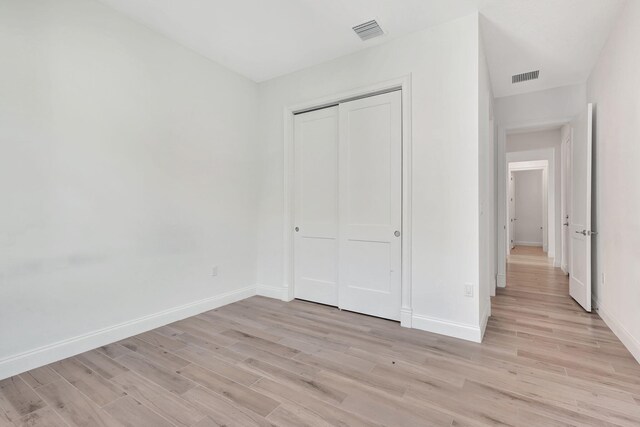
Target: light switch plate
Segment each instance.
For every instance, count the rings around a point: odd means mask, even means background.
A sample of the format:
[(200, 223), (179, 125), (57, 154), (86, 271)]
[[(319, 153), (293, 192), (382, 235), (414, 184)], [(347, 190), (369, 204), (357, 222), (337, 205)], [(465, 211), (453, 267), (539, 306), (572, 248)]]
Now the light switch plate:
[(469, 283), (465, 284), (465, 296), (468, 297), (473, 297), (474, 292), (474, 288), (472, 284), (467, 284)]

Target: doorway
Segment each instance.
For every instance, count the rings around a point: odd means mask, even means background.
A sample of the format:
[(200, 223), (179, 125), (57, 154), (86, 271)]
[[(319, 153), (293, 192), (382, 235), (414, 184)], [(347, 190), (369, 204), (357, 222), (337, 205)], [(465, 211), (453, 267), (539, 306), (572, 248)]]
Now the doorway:
[[(506, 277), (507, 259), (512, 247), (509, 235), (514, 233), (509, 223), (510, 172), (509, 163), (511, 153), (507, 151), (507, 137), (516, 134), (541, 132), (541, 129), (558, 129), (558, 144), (541, 151), (539, 146), (526, 145), (527, 155), (548, 152), (549, 168), (549, 177), (548, 188), (554, 188), (554, 198), (549, 197), (549, 210), (556, 210), (552, 220), (556, 223), (555, 241), (556, 245), (553, 267), (558, 269), (562, 274), (569, 273), (569, 294), (587, 311), (591, 311), (591, 262), (593, 255), (591, 251), (591, 239), (598, 234), (591, 227), (591, 184), (593, 121), (593, 106), (588, 103), (576, 117), (560, 121), (509, 128), (500, 127), (498, 142), (499, 159), (505, 159), (504, 163), (499, 162), (498, 175), (498, 207), (503, 209), (498, 221), (504, 221), (499, 228), (498, 238), (499, 252), (497, 287), (507, 287)], [(550, 214), (549, 219), (549, 228), (553, 225)], [(559, 185), (551, 183), (552, 176)], [(549, 243), (549, 257), (553, 246)], [(555, 209), (550, 209), (553, 201)]]
[(294, 207), (293, 264), (294, 298), (336, 306), (343, 309), (400, 321), (402, 304), (402, 98), (400, 90), (387, 93), (341, 102), (336, 105), (297, 114), (294, 119)]
[(549, 242), (551, 236), (554, 231), (553, 227), (549, 227), (549, 220), (554, 218), (554, 206), (551, 202), (552, 194), (549, 190), (549, 160), (528, 160), (524, 161), (508, 161), (507, 172), (509, 177), (507, 205), (506, 209), (509, 220), (509, 226), (507, 232), (508, 243), (507, 248), (507, 257), (515, 246), (539, 246), (544, 253), (548, 252)]
[(510, 233), (510, 251), (517, 246), (539, 247), (544, 252), (545, 243), (548, 239), (545, 225), (546, 207), (548, 194), (546, 187), (546, 169), (519, 169), (514, 166), (510, 166), (510, 197), (509, 201)]

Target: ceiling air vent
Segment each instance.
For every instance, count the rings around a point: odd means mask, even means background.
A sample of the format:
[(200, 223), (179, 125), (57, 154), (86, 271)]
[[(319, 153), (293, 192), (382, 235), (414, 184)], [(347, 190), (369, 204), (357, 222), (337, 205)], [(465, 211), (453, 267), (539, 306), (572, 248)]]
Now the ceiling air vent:
[(518, 83), (531, 80), (538, 79), (540, 71), (536, 70), (537, 71), (532, 71), (520, 74), (514, 75), (512, 77), (512, 84)]
[(372, 20), (353, 27), (353, 29), (357, 35), (361, 38), (361, 40), (365, 41), (372, 38), (380, 36), (384, 34), (383, 30), (381, 28), (375, 20)]

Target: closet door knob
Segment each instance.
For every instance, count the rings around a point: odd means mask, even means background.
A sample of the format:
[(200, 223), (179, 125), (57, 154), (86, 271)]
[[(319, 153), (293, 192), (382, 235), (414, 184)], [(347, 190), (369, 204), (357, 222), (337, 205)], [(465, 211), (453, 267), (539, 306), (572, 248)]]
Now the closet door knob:
[(400, 231), (396, 230), (394, 233), (395, 238), (396, 237), (399, 237), (401, 235)]

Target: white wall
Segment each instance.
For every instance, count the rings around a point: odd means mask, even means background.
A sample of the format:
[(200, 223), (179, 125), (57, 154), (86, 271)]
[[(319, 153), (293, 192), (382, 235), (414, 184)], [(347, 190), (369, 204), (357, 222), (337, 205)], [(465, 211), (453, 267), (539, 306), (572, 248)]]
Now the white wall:
[[(548, 160), (549, 164), (548, 179), (548, 195), (547, 244), (548, 256), (554, 258), (554, 263), (558, 268), (561, 262), (562, 244), (561, 234), (562, 230), (561, 205), (561, 143), (562, 139), (561, 130), (557, 128), (541, 131), (511, 133), (507, 135), (506, 151), (508, 159), (514, 159), (509, 153), (522, 153), (529, 152), (534, 154), (519, 157), (519, 161)], [(540, 153), (541, 157), (535, 159), (536, 153)]]
[(496, 118), (501, 126), (511, 126), (520, 124), (526, 126), (548, 122), (555, 122), (559, 119), (570, 119), (577, 115), (584, 106), (586, 98), (586, 84), (578, 84), (580, 85), (565, 86), (547, 90), (505, 97), (496, 98), (495, 103)]
[[(0, 198), (0, 377), (49, 361), (46, 357), (64, 357), (71, 348), (79, 352), (92, 336), (94, 347), (130, 334), (140, 327), (153, 327), (155, 320), (149, 318), (139, 323), (125, 323), (169, 309), (159, 322), (205, 310), (225, 299), (247, 295), (241, 291), (255, 284), (259, 165), (254, 123), (257, 117), (257, 85), (133, 22), (97, 2), (86, 0), (37, 0), (31, 1), (0, 1)], [(219, 265), (219, 276), (212, 277), (212, 265)]]
[(594, 246), (593, 273), (593, 292), (602, 317), (640, 362), (640, 262), (640, 175), (640, 78), (640, 56), (637, 51), (640, 40), (640, 1), (628, 1), (624, 6), (598, 61), (588, 81), (588, 101), (595, 103), (594, 171), (593, 175), (595, 192), (593, 200), (592, 227), (600, 233), (592, 239)]
[[(478, 83), (478, 15), (474, 14), (427, 30), (421, 31), (357, 53), (267, 82), (260, 85), (260, 131), (265, 159), (261, 193), (258, 285), (280, 295), (285, 287), (283, 269), (283, 209), (284, 150), (283, 113), (284, 108), (411, 74), (412, 96), (413, 177), (412, 211), (413, 219), (413, 296), (413, 326), (479, 340), (479, 250)], [(464, 297), (464, 283), (470, 283), (475, 287), (474, 297)]]
[(542, 170), (533, 170), (529, 171), (513, 171), (515, 186), (515, 216), (517, 220), (515, 224), (514, 237), (515, 245), (542, 246), (543, 242), (543, 199)]

